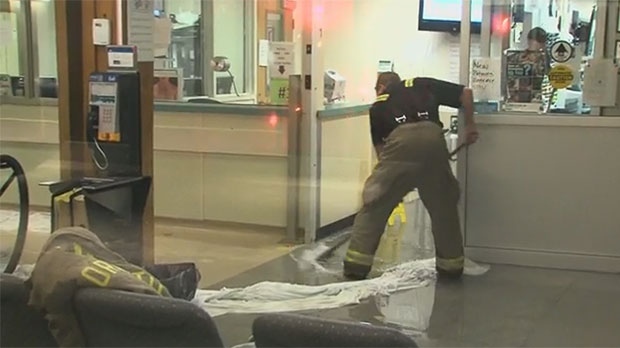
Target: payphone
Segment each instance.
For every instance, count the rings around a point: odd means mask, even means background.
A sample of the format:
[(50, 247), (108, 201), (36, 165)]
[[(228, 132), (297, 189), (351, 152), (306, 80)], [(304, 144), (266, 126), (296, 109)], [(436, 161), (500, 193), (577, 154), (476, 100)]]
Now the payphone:
[(98, 170), (98, 176), (113, 177), (141, 176), (141, 170), (140, 87), (139, 73), (133, 72), (117, 72), (91, 73), (89, 81), (89, 106), (86, 131), (87, 141), (91, 151), (91, 157)]
[[(86, 116), (85, 141), (96, 169), (94, 175), (50, 183), (46, 183), (51, 193), (52, 219), (52, 231), (68, 226), (82, 225), (95, 233), (111, 250), (116, 252), (133, 264), (142, 264), (145, 260), (145, 250), (143, 234), (143, 217), (152, 185), (152, 177), (145, 173), (142, 164), (141, 95), (140, 76), (136, 70), (96, 72), (90, 74), (88, 82), (88, 107)], [(135, 64), (135, 48), (122, 48), (109, 48), (111, 53), (132, 55)], [(118, 68), (135, 69), (135, 66), (112, 66)], [(126, 62), (117, 57), (111, 63)]]

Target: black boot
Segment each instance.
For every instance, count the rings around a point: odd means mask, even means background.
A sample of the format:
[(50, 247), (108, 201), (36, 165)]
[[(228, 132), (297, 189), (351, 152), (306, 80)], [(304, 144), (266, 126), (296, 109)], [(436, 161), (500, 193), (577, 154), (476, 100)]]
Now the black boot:
[(356, 281), (362, 280), (366, 279), (371, 270), (370, 266), (361, 265), (345, 261), (344, 264), (344, 268), (343, 275), (347, 280)]
[(458, 280), (462, 279), (463, 271), (463, 269), (448, 270), (442, 269), (437, 267), (436, 269), (438, 278), (440, 280), (446, 280), (451, 281)]

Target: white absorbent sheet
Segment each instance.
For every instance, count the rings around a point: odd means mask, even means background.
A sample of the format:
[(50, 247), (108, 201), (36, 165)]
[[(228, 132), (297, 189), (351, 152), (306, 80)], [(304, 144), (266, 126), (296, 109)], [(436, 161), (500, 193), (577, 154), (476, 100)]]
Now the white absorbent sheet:
[(205, 310), (213, 317), (219, 316), (230, 313), (270, 313), (339, 308), (345, 306), (359, 303), (363, 300), (373, 296), (386, 295), (399, 291), (426, 286), (435, 279), (435, 259), (426, 259), (407, 262), (389, 269), (377, 278), (359, 281), (342, 282), (316, 286), (303, 285), (275, 282), (263, 282), (244, 288), (239, 288), (215, 290), (198, 290), (192, 302)]

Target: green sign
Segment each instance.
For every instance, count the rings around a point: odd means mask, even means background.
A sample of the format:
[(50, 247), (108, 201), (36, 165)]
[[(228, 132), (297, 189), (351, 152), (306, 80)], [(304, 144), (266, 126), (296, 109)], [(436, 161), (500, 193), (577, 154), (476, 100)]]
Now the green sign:
[(289, 79), (270, 79), (270, 99), (272, 104), (277, 105), (288, 105), (289, 89)]

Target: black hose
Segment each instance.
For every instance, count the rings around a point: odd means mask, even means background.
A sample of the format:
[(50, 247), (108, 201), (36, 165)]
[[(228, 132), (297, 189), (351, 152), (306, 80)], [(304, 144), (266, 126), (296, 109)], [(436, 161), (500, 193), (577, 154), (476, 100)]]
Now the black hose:
[(229, 76), (230, 75), (232, 83), (233, 88), (235, 93), (238, 98), (241, 95), (238, 92), (236, 84), (234, 77), (230, 71), (228, 71)]
[(0, 188), (0, 198), (16, 178), (19, 195), (19, 224), (16, 239), (8, 262), (3, 271), (5, 273), (13, 273), (17, 267), (22, 254), (26, 239), (28, 226), (29, 212), (29, 195), (27, 181), (24, 170), (20, 163), (14, 158), (8, 155), (1, 154), (0, 157), (0, 169), (11, 169), (12, 173), (5, 183)]

